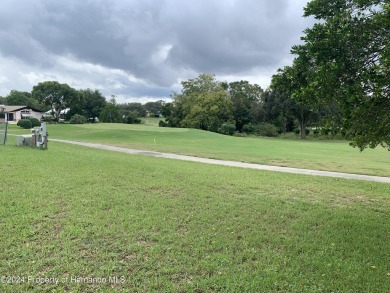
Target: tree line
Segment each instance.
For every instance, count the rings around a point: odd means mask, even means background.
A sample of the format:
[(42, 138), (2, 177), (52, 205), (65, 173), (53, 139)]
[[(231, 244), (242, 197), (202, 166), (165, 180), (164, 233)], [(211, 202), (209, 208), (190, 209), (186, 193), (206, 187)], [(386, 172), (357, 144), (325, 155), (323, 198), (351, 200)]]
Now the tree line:
[[(144, 104), (135, 102), (118, 104), (114, 95), (108, 102), (99, 90), (83, 89), (77, 90), (66, 84), (62, 84), (56, 81), (45, 81), (34, 86), (32, 92), (28, 92), (13, 90), (5, 97), (0, 97), (0, 104), (9, 105), (21, 105), (30, 107), (39, 111), (51, 113), (51, 117), (44, 117), (44, 119), (51, 121), (58, 122), (62, 119), (70, 121), (73, 116), (77, 117), (74, 121), (80, 123), (102, 121), (100, 122), (127, 123), (139, 123), (139, 117), (145, 117), (146, 115), (155, 116), (159, 116), (161, 109), (164, 104), (163, 100), (148, 102)], [(70, 109), (63, 115), (65, 109)]]
[[(63, 119), (75, 123), (95, 122), (97, 119), (102, 122), (119, 123), (140, 123), (140, 117), (150, 116), (155, 117), (161, 117), (160, 126), (194, 128), (227, 134), (241, 133), (256, 134), (266, 136), (276, 136), (282, 133), (299, 129), (301, 118), (301, 109), (288, 95), (283, 95), (271, 89), (263, 90), (258, 84), (252, 84), (247, 81), (225, 82), (217, 81), (214, 74), (200, 74), (199, 77), (182, 82), (182, 91), (171, 93), (172, 102), (167, 103), (162, 100), (142, 104), (136, 102), (118, 104), (114, 95), (108, 100), (97, 90), (85, 89), (77, 90), (66, 84), (61, 84), (56, 81), (47, 81), (39, 83), (33, 87), (32, 93), (12, 90), (10, 94), (0, 100), (1, 104), (16, 105), (25, 105), (41, 111), (49, 111), (53, 117), (43, 117), (47, 120), (57, 122)], [(310, 118), (313, 126), (316, 116), (311, 112)], [(307, 130), (301, 127), (303, 131), (301, 135), (305, 135)], [(63, 110), (70, 108), (64, 115)]]
[[(194, 128), (227, 134), (242, 133), (266, 136), (277, 136), (282, 133), (295, 132), (304, 139), (312, 127), (317, 134), (321, 130), (325, 135), (331, 132), (323, 122), (322, 118), (329, 114), (335, 114), (337, 109), (327, 109), (311, 110), (308, 106), (296, 102), (288, 92), (282, 92), (274, 82), (274, 86), (264, 90), (258, 84), (252, 84), (244, 80), (232, 82), (225, 82), (217, 81), (214, 74), (201, 74), (196, 78), (182, 82), (182, 89), (181, 93), (173, 92), (172, 97), (172, 102), (165, 104), (162, 108), (162, 113), (165, 118), (165, 122), (160, 122), (160, 126)], [(273, 80), (277, 79), (276, 75)]]
[(311, 0), (304, 9), (304, 17), (314, 17), (317, 21), (312, 27), (305, 30), (301, 45), (293, 46), (291, 53), (295, 55), (292, 65), (280, 69), (273, 75), (270, 87), (264, 91), (257, 86), (244, 81), (231, 83), (217, 82), (213, 75), (201, 75), (196, 79), (182, 82), (183, 92), (173, 94), (173, 102), (165, 106), (166, 121), (164, 125), (175, 127), (190, 127), (225, 133), (226, 129), (231, 131), (245, 132), (270, 126), (277, 127), (278, 131), (289, 131), (296, 129), (304, 140), (308, 131), (307, 126), (315, 126), (315, 132), (320, 130), (325, 134), (340, 134), (351, 140), (351, 145), (362, 150), (368, 147), (374, 148), (379, 145), (390, 149), (390, 4), (388, 0)]

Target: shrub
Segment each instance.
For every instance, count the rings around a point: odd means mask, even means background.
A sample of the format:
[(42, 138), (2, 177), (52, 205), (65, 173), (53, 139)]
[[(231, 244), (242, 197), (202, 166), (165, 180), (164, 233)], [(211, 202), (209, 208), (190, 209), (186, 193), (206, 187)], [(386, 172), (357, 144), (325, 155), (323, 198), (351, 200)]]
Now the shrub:
[(51, 116), (43, 116), (42, 119), (43, 123), (44, 122), (50, 123), (49, 124), (54, 122), (54, 118)]
[(27, 119), (30, 120), (32, 124), (32, 127), (37, 127), (41, 126), (41, 121), (40, 123), (39, 119), (35, 118), (31, 118)]
[(6, 118), (5, 117), (5, 113), (4, 112), (0, 112), (0, 119)]
[(219, 131), (222, 127), (220, 123), (219, 119), (212, 119), (209, 123), (207, 129), (208, 130), (212, 132), (219, 132)]
[(223, 124), (222, 124), (220, 128), (218, 130), (219, 133), (227, 135), (233, 135), (235, 132), (236, 128), (234, 124), (229, 123), (225, 123)]
[(248, 134), (251, 134), (255, 132), (256, 130), (255, 124), (254, 126), (252, 123), (248, 123), (250, 124), (245, 124), (242, 129), (242, 131)]
[(300, 129), (297, 128), (292, 131), (297, 135), (301, 134), (300, 133)]
[(333, 136), (337, 135), (340, 131), (339, 128), (332, 128), (330, 131), (332, 136)]
[(310, 133), (310, 129), (307, 129), (306, 127), (305, 131), (306, 135), (309, 135)]
[(71, 124), (82, 124), (87, 123), (87, 121), (86, 117), (83, 116), (78, 114), (76, 114), (72, 116), (69, 122)]
[(140, 124), (141, 122), (141, 118), (140, 120), (138, 111), (131, 111), (128, 116), (127, 119), (126, 123), (129, 124)]
[(233, 136), (240, 137), (247, 137), (248, 135), (248, 134), (244, 132), (241, 133), (237, 131), (233, 134)]
[(315, 136), (319, 135), (320, 131), (318, 129), (314, 129), (313, 132), (313, 133)]
[(275, 125), (268, 123), (260, 123), (262, 124), (258, 125), (256, 130), (257, 134), (261, 136), (272, 137), (277, 137), (279, 134), (278, 129)]
[(31, 129), (32, 127), (32, 122), (28, 119), (22, 119), (18, 121), (17, 126), (21, 127), (25, 129)]
[(160, 120), (159, 123), (159, 127), (168, 127), (168, 123), (164, 122), (166, 121)]
[(330, 129), (328, 128), (322, 128), (321, 130), (321, 134), (324, 135), (328, 135), (330, 133)]

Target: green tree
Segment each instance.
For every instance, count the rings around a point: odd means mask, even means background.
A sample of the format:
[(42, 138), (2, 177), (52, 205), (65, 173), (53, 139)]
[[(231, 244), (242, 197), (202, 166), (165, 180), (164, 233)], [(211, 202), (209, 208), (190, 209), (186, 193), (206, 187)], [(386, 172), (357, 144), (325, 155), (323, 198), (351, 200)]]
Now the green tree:
[(32, 98), (32, 94), (28, 92), (23, 92), (15, 90), (11, 90), (11, 91), (6, 97), (6, 103), (9, 105), (21, 105), (30, 107), (36, 109), (40, 110), (44, 110), (46, 108), (42, 105), (36, 100)]
[(116, 123), (118, 123), (122, 122), (121, 116), (120, 116), (119, 112), (119, 108), (116, 102), (115, 96), (112, 96), (112, 98), (110, 100), (103, 109), (100, 114), (99, 120), (103, 122)]
[(165, 119), (165, 126), (174, 127), (180, 127), (180, 122), (184, 117), (183, 111), (182, 110), (183, 100), (182, 95), (177, 93), (174, 93), (171, 95), (173, 102), (169, 103), (166, 103), (161, 109), (161, 113)]
[(182, 93), (173, 93), (172, 97), (173, 101), (162, 108), (162, 111), (166, 117), (166, 120), (169, 126), (178, 127), (189, 127), (217, 132), (223, 123), (233, 121), (233, 105), (229, 94), (221, 82), (216, 81), (215, 76), (211, 74), (200, 74), (198, 78), (182, 82)]
[(286, 132), (293, 131), (294, 127), (294, 122), (295, 118), (291, 113), (290, 108), (293, 101), (292, 101), (290, 96), (283, 94), (283, 91), (273, 90), (270, 88), (265, 91), (264, 96), (264, 100), (263, 104), (265, 116), (265, 121), (278, 127), (282, 132)]
[(139, 118), (140, 116), (138, 112), (136, 111), (131, 111), (128, 115), (126, 120), (123, 120), (128, 124), (139, 124), (141, 123), (141, 119)]
[(233, 113), (235, 122), (236, 130), (241, 131), (244, 125), (250, 123), (258, 123), (264, 118), (261, 112), (262, 106), (262, 99), (263, 91), (260, 86), (256, 84), (254, 86), (247, 81), (238, 81), (236, 82), (232, 82), (228, 84), (228, 88), (233, 104)]
[(195, 94), (205, 93), (209, 93), (218, 91), (222, 89), (225, 90), (224, 85), (220, 82), (216, 81), (215, 75), (213, 74), (203, 74), (205, 73), (201, 74), (196, 78), (181, 82), (182, 86), (182, 94), (185, 96), (189, 96)]
[(83, 110), (84, 108), (84, 114), (90, 121), (95, 122), (95, 119), (100, 116), (101, 112), (105, 107), (107, 104), (107, 102), (105, 98), (99, 90), (84, 89), (79, 91), (79, 94), (84, 102)]
[(340, 109), (340, 113), (343, 119), (343, 128), (352, 139), (352, 145), (358, 147), (362, 150), (367, 147), (373, 148), (380, 144), (390, 149), (390, 87), (389, 83), (390, 69), (390, 5), (388, 0), (311, 0), (305, 9), (305, 16), (313, 16), (320, 21), (312, 27), (306, 30), (303, 38), (304, 44), (293, 48), (292, 52), (299, 56), (303, 54), (309, 56), (317, 69), (310, 83), (306, 88), (316, 88), (316, 94), (312, 96), (312, 104), (335, 104)]
[(66, 84), (61, 84), (56, 81), (44, 81), (33, 87), (32, 96), (36, 99), (41, 103), (45, 105), (50, 106), (54, 120), (55, 121), (59, 121), (60, 112), (67, 108), (77, 107), (80, 102), (80, 97), (77, 91)]
[(160, 101), (150, 102), (145, 103), (144, 107), (151, 115), (155, 116), (161, 113), (161, 110), (165, 103), (163, 100), (158, 100)]
[(7, 103), (7, 98), (5, 97), (0, 96), (0, 105), (6, 105)]
[(186, 99), (184, 95), (176, 92), (175, 92), (171, 94), (172, 102), (173, 103), (168, 103), (163, 106), (162, 109), (162, 114), (165, 118), (166, 122), (169, 127), (184, 127), (180, 125), (182, 120), (183, 120), (185, 115), (183, 109)]
[(195, 128), (217, 132), (223, 123), (233, 121), (233, 104), (228, 93), (225, 90), (221, 89), (214, 92), (208, 92), (196, 94), (191, 94), (190, 98), (186, 100), (186, 102), (183, 106), (185, 116), (181, 123), (183, 127)]
[(146, 111), (145, 106), (140, 103), (136, 102), (132, 102), (130, 103), (120, 104), (118, 105), (120, 114), (122, 116), (126, 116), (135, 111), (139, 113), (139, 117), (145, 117), (147, 112)]
[(271, 89), (278, 93), (278, 95), (284, 99), (283, 103), (286, 110), (298, 120), (300, 127), (301, 140), (306, 138), (306, 127), (313, 112), (313, 107), (310, 102), (311, 98), (314, 94), (311, 87), (307, 86), (310, 82), (312, 74), (315, 72), (315, 67), (311, 65), (309, 60), (306, 58), (306, 54), (301, 57), (294, 59), (293, 66), (287, 66), (282, 69), (279, 69), (277, 74), (272, 77), (271, 85)]

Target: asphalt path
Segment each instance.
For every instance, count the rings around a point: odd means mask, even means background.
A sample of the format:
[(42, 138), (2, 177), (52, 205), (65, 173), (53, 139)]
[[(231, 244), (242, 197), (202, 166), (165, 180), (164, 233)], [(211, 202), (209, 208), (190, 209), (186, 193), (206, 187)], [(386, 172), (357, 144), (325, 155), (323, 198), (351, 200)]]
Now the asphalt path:
[(65, 143), (112, 151), (120, 152), (135, 155), (141, 155), (161, 158), (172, 159), (195, 162), (210, 164), (244, 168), (280, 172), (298, 174), (317, 176), (330, 177), (346, 179), (350, 179), (370, 181), (386, 183), (390, 183), (390, 177), (386, 177), (365, 175), (344, 173), (324, 171), (276, 166), (265, 165), (250, 163), (246, 163), (234, 161), (220, 160), (196, 157), (184, 155), (179, 155), (175, 154), (141, 150), (131, 149), (119, 147), (100, 144), (57, 139), (50, 138), (50, 141)]

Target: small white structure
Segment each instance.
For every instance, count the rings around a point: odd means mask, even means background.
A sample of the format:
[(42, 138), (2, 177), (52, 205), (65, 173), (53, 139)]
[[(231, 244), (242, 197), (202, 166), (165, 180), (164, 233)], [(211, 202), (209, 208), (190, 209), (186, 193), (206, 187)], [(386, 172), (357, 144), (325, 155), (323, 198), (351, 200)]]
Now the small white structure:
[[(66, 115), (70, 110), (70, 108), (66, 108), (66, 109), (61, 110), (59, 114), (59, 117), (58, 117), (60, 121), (65, 119)], [(54, 113), (56, 112), (55, 108), (54, 110), (50, 110), (44, 113), (43, 114), (44, 117), (51, 117), (55, 118), (53, 116), (53, 111)]]
[(29, 146), (34, 148), (47, 149), (48, 141), (48, 135), (47, 131), (46, 124), (47, 123), (43, 122), (40, 127), (31, 129), (32, 134), (30, 135), (20, 135), (16, 136), (16, 145), (19, 146)]

